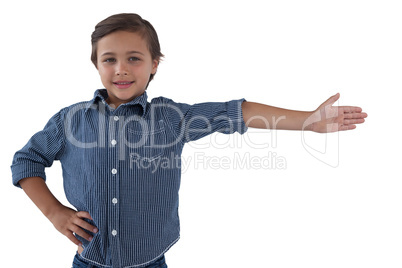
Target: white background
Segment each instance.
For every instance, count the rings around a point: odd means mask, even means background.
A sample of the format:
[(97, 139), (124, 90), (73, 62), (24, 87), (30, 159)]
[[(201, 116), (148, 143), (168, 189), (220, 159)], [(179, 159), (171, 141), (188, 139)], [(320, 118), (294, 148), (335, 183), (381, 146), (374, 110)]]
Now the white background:
[[(179, 102), (225, 101), (244, 97), (248, 100), (298, 110), (312, 110), (337, 91), (341, 93), (340, 105), (360, 105), (369, 115), (365, 124), (352, 131), (328, 135), (307, 133), (303, 142), (301, 131), (258, 131), (254, 129), (243, 135), (210, 135), (197, 143), (211, 143), (208, 149), (188, 143), (182, 156), (194, 161), (183, 173), (180, 194), (181, 240), (165, 255), (171, 268), (222, 267), (264, 267), (277, 268), (300, 267), (401, 267), (402, 234), (400, 153), (401, 149), (400, 99), (402, 66), (402, 9), (397, 1), (160, 1), (97, 1), (3, 1), (0, 8), (1, 98), (1, 177), (0, 184), (2, 263), (14, 262), (13, 267), (70, 267), (76, 247), (56, 230), (21, 190), (12, 186), (10, 166), (14, 152), (20, 149), (36, 131), (41, 130), (51, 116), (62, 108), (79, 101), (91, 99), (95, 89), (103, 87), (90, 59), (90, 36), (96, 23), (112, 14), (126, 12), (138, 13), (153, 24), (159, 35), (162, 51), (166, 56), (148, 90), (149, 99), (163, 95)], [(265, 157), (270, 151), (286, 160), (286, 169), (249, 167), (240, 168), (231, 163), (229, 168), (197, 165), (193, 159), (197, 153), (209, 157), (233, 159), (235, 154)], [(66, 205), (59, 162), (47, 171), (50, 190)], [(217, 149), (212, 139), (237, 144)], [(245, 141), (270, 144), (265, 148), (259, 149)]]

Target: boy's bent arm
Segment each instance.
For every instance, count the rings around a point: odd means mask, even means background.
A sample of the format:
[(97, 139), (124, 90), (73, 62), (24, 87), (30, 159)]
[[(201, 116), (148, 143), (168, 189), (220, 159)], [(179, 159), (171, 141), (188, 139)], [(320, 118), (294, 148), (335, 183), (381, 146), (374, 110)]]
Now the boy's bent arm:
[(247, 127), (289, 130), (308, 130), (321, 133), (341, 131), (355, 129), (357, 124), (364, 123), (367, 116), (360, 107), (350, 106), (332, 106), (340, 97), (339, 92), (321, 104), (316, 110), (309, 112), (289, 110), (252, 102), (242, 102), (242, 108), (243, 118)]
[(97, 232), (96, 227), (91, 225), (81, 218), (85, 218), (92, 219), (88, 212), (83, 211), (77, 212), (61, 204), (50, 191), (45, 182), (41, 177), (29, 177), (19, 181), (21, 187), (28, 196), (48, 219), (52, 222), (56, 229), (64, 235), (68, 237), (71, 241), (77, 245), (82, 243), (75, 237), (73, 232), (89, 241), (93, 238), (91, 236), (82, 229), (90, 230), (89, 231), (95, 233)]
[(25, 192), (28, 196), (35, 204), (48, 219), (56, 209), (62, 205), (54, 196), (50, 191), (47, 186), (44, 180), (40, 177), (31, 177), (23, 179), (19, 182), (21, 187)]

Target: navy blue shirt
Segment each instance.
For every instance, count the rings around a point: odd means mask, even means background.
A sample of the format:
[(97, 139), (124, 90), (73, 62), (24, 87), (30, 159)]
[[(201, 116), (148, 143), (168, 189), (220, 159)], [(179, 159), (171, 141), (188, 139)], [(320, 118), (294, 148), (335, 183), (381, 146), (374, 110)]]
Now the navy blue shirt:
[(96, 90), (93, 100), (75, 104), (61, 110), (51, 118), (43, 130), (35, 134), (23, 148), (15, 154), (12, 165), (13, 184), (19, 187), (19, 181), (24, 178), (38, 176), (46, 180), (45, 167), (50, 167), (55, 159), (61, 161), (65, 194), (69, 202), (79, 211), (88, 211), (94, 220), (86, 220), (97, 227), (98, 231), (90, 242), (77, 235), (84, 248), (81, 257), (90, 263), (104, 267), (140, 267), (155, 260), (166, 252), (179, 238), (178, 196), (181, 176), (181, 155), (184, 144), (204, 137), (214, 132), (229, 134), (236, 132), (243, 134), (247, 129), (243, 119), (241, 105), (244, 99), (221, 102), (208, 102), (191, 105), (176, 102), (164, 97), (155, 98), (148, 102), (146, 92), (128, 103), (122, 104), (115, 109), (106, 103), (107, 90)]

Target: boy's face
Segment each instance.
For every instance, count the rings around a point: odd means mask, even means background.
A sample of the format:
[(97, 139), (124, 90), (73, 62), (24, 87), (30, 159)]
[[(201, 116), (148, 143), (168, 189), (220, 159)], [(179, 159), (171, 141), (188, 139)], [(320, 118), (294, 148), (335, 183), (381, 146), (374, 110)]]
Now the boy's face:
[(97, 66), (101, 79), (102, 83), (107, 90), (108, 94), (107, 102), (117, 108), (120, 104), (129, 102), (144, 93), (151, 74), (156, 74), (158, 63), (157, 59), (153, 61), (145, 40), (137, 33), (122, 31), (117, 31), (105, 36), (98, 41), (97, 48)]

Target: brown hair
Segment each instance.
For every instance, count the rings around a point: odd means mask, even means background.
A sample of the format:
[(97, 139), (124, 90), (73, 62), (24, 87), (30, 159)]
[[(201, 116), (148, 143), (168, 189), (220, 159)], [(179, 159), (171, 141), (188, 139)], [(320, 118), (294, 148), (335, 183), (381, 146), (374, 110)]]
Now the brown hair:
[[(97, 68), (97, 44), (100, 39), (107, 35), (119, 30), (139, 33), (144, 38), (147, 43), (148, 49), (150, 53), (153, 60), (157, 60), (159, 64), (162, 57), (165, 57), (161, 52), (160, 46), (157, 34), (155, 30), (151, 24), (147, 21), (141, 18), (138, 14), (128, 13), (123, 13), (119, 14), (113, 15), (103, 20), (96, 25), (94, 31), (91, 36), (92, 49), (91, 60)], [(149, 82), (153, 79), (154, 75), (155, 74), (151, 74)]]

